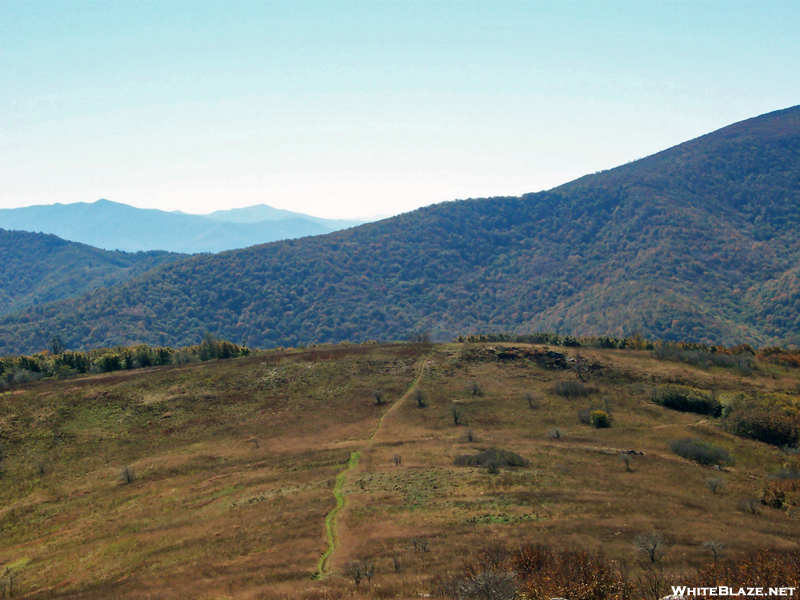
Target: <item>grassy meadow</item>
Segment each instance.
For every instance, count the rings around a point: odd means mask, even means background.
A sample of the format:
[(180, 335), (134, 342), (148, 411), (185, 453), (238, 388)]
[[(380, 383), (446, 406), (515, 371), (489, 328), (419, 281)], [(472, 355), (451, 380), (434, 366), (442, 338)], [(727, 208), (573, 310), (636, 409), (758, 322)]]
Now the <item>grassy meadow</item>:
[[(796, 548), (800, 519), (789, 511), (759, 506), (760, 513), (740, 509), (794, 458), (776, 447), (727, 433), (715, 417), (672, 410), (651, 402), (653, 389), (672, 384), (712, 393), (725, 405), (741, 394), (777, 395), (791, 403), (798, 401), (798, 371), (760, 362), (750, 374), (718, 366), (704, 369), (656, 359), (647, 351), (548, 347), (519, 344), (454, 344), (343, 345), (261, 352), (244, 358), (21, 384), (0, 391), (0, 594), (36, 599), (416, 598), (433, 592), (437, 579), (459, 571), (480, 549), (542, 543), (557, 549), (600, 550), (635, 573), (641, 560), (632, 546), (637, 536), (656, 530), (668, 543), (663, 565), (676, 581), (711, 559), (705, 541), (724, 542), (726, 556), (744, 555), (758, 548)], [(703, 440), (729, 452), (737, 463), (717, 469), (682, 458), (670, 450), (671, 441), (684, 438)], [(456, 465), (456, 458), (492, 448), (517, 453), (526, 467)], [(578, 418), (588, 408), (610, 414), (611, 428), (596, 428)], [(350, 573), (352, 564), (372, 563), (375, 575), (357, 585)], [(723, 480), (720, 489), (712, 490), (709, 480)]]

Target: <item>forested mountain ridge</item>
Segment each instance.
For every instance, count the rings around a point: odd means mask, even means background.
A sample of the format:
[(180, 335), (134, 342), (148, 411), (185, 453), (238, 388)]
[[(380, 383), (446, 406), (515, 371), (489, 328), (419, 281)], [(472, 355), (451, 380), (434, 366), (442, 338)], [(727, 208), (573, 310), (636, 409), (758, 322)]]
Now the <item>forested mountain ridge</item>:
[(29, 306), (75, 296), (97, 288), (113, 286), (133, 278), (155, 267), (184, 257), (185, 255), (158, 251), (133, 253), (103, 250), (86, 245), (64, 240), (53, 235), (0, 229), (0, 315), (5, 315)]
[(500, 330), (521, 333), (544, 330), (565, 334), (626, 335), (638, 331), (647, 336), (718, 343), (784, 344), (800, 342), (800, 108), (796, 107), (745, 121), (622, 167), (583, 178), (550, 191), (522, 196), (448, 202), (345, 231), (184, 260), (111, 289), (94, 292), (84, 297), (31, 309), (0, 320), (0, 352), (32, 351), (57, 332), (73, 349), (136, 342), (176, 345), (195, 344), (206, 330), (229, 340), (260, 346), (351, 340), (406, 338), (413, 331), (427, 330), (440, 339), (463, 333)]

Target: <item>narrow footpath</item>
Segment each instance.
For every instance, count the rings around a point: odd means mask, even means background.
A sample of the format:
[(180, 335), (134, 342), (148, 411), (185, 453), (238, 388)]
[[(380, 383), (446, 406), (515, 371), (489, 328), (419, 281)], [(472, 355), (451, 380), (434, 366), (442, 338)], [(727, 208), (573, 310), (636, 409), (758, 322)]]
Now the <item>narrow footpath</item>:
[[(320, 579), (331, 574), (330, 566), (331, 558), (340, 545), (337, 522), (339, 514), (345, 507), (347, 503), (343, 488), (349, 474), (357, 465), (362, 453), (358, 451), (353, 451), (347, 463), (343, 466), (343, 470), (336, 476), (333, 494), (337, 505), (325, 516), (325, 524), (328, 547), (319, 559), (314, 578)], [(396, 411), (414, 392), (423, 374), (425, 366), (434, 352), (432, 352), (419, 362), (415, 377), (406, 392), (383, 413), (368, 439), (367, 448), (371, 446), (375, 436), (381, 428), (387, 416)]]

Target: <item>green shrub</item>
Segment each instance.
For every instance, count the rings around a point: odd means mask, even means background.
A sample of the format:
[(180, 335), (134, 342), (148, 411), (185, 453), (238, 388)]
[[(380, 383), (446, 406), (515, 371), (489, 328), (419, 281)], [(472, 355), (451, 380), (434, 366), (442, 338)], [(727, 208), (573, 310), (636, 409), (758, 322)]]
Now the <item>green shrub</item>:
[(800, 419), (789, 415), (779, 408), (738, 402), (731, 406), (725, 417), (724, 425), (727, 430), (741, 437), (752, 439), (778, 446), (796, 446), (800, 440)]
[(611, 420), (609, 415), (607, 412), (600, 410), (595, 410), (591, 412), (591, 424), (596, 428), (611, 428)]
[(703, 441), (688, 438), (671, 441), (670, 446), (672, 451), (682, 457), (699, 463), (705, 465), (731, 466), (735, 464), (735, 459), (725, 450)]
[(723, 408), (722, 404), (715, 398), (712, 395), (681, 386), (665, 386), (656, 390), (653, 396), (653, 401), (658, 404), (670, 409), (680, 411), (713, 416), (718, 417), (722, 414)]

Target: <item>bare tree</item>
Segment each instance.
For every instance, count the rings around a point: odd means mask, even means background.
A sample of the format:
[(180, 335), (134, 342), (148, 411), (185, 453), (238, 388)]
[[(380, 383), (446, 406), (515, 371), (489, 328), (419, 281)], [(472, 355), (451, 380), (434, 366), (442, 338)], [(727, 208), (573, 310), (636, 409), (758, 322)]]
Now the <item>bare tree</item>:
[(348, 564), (346, 571), (347, 575), (352, 579), (357, 587), (359, 586), (361, 582), (364, 578), (364, 574), (362, 568), (362, 563), (358, 561), (353, 561)]
[(364, 559), (361, 564), (362, 564), (363, 576), (367, 581), (370, 586), (371, 584), (371, 580), (374, 576), (375, 572), (375, 569), (373, 561), (369, 559)]
[(574, 368), (579, 381), (584, 382), (588, 373), (588, 366), (586, 361), (581, 355), (580, 351), (577, 350), (574, 364)]
[(538, 403), (537, 403), (533, 394), (529, 392), (523, 392), (522, 397), (523, 401), (527, 402), (529, 408), (534, 409), (538, 407)]
[(711, 490), (713, 494), (717, 494), (721, 492), (724, 487), (726, 483), (725, 479), (721, 478), (708, 478), (705, 482), (706, 487)]
[(467, 384), (466, 389), (468, 395), (477, 396), (483, 396), (483, 389), (477, 381), (472, 381)]
[(620, 461), (621, 460), (624, 464), (627, 472), (632, 472), (631, 467), (630, 469), (630, 464), (632, 461), (632, 456), (626, 453), (627, 452), (623, 452), (619, 454)]
[(668, 582), (664, 572), (662, 565), (653, 563), (646, 566), (638, 578), (638, 585), (641, 597), (651, 600), (658, 600), (663, 598), (668, 589)]
[(397, 572), (400, 570), (401, 564), (401, 560), (399, 556), (395, 554), (392, 558), (393, 562), (394, 571)]
[(709, 540), (703, 543), (703, 548), (707, 550), (712, 553), (714, 561), (715, 563), (720, 557), (722, 552), (726, 547), (725, 543), (715, 540)]
[(635, 550), (645, 555), (648, 560), (653, 564), (658, 563), (662, 560), (667, 550), (666, 543), (661, 533), (653, 531), (649, 533), (636, 536), (633, 545)]
[(384, 394), (383, 390), (377, 389), (372, 390), (372, 395), (376, 402), (376, 404), (381, 405), (383, 402), (384, 398)]
[(562, 434), (559, 428), (552, 428), (548, 433), (548, 437), (555, 439), (559, 439), (560, 438)]
[(16, 581), (16, 573), (9, 567), (5, 567), (3, 574), (3, 580), (4, 580), (0, 589), (2, 589), (3, 597), (5, 597), (6, 588), (7, 586), (9, 598), (14, 596), (14, 585)]
[(472, 430), (471, 429), (466, 432), (466, 438), (467, 442), (471, 443), (474, 442), (474, 434)]
[(135, 473), (133, 467), (125, 465), (121, 470), (118, 476), (118, 480), (123, 484), (131, 484), (135, 479)]
[(416, 389), (414, 395), (417, 402), (419, 408), (424, 408), (426, 405), (425, 398), (425, 394), (423, 390), (419, 389)]
[(393, 458), (394, 464), (397, 466), (401, 466), (402, 464), (402, 459), (401, 455), (397, 454), (395, 454)]
[(461, 410), (457, 404), (453, 404), (452, 409), (452, 416), (454, 425), (458, 426), (460, 423), (462, 415)]
[(409, 338), (409, 342), (413, 343), (424, 344), (430, 344), (430, 336), (429, 332), (424, 331), (422, 332), (413, 333)]
[(419, 556), (422, 563), (425, 563), (426, 556), (429, 551), (428, 542), (427, 538), (423, 537), (419, 538), (412, 538), (412, 543), (414, 548), (414, 552)]
[(519, 589), (514, 575), (508, 572), (491, 570), (483, 570), (466, 579), (461, 579), (448, 583), (443, 591), (451, 598), (459, 600), (512, 600), (517, 597)]

